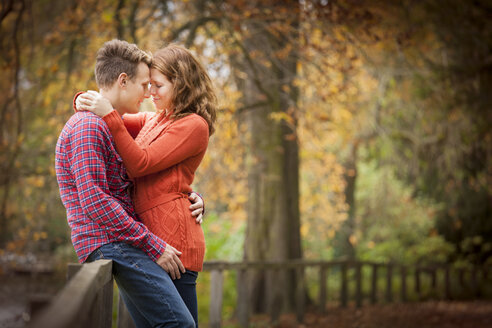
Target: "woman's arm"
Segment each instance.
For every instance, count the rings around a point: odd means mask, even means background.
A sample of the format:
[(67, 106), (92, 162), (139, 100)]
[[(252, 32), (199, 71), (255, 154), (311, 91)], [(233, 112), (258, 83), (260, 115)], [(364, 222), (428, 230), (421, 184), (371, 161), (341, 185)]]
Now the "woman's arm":
[(154, 115), (154, 113), (150, 112), (139, 112), (141, 113), (131, 114), (124, 114), (122, 117), (125, 127), (134, 140), (135, 139), (143, 127), (145, 123), (149, 118), (150, 117)]
[[(138, 134), (144, 125), (147, 120), (155, 114), (151, 112), (142, 112), (134, 114), (123, 114), (123, 121), (126, 128), (132, 137), (135, 138)], [(94, 99), (90, 96), (90, 92), (95, 92), (93, 91), (86, 92), (79, 92), (74, 96), (73, 103), (73, 108), (75, 112), (79, 111), (88, 110), (84, 108), (90, 104), (89, 99)], [(112, 110), (112, 105), (108, 111)]]
[(190, 115), (171, 123), (170, 127), (152, 143), (144, 149), (140, 148), (133, 139), (126, 129), (120, 116), (116, 111), (113, 111), (103, 117), (107, 124), (114, 138), (117, 150), (122, 158), (128, 173), (132, 177), (139, 177), (154, 173), (168, 168), (188, 158), (196, 155), (207, 149), (209, 136), (208, 131), (208, 125), (204, 119), (197, 115)]

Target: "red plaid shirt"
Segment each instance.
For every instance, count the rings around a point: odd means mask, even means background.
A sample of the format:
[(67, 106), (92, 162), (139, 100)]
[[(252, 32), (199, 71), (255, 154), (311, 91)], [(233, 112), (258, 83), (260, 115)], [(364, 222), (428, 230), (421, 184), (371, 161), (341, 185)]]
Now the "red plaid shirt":
[(150, 232), (146, 226), (139, 222), (127, 190), (131, 183), (127, 178), (126, 172), (121, 159), (115, 149), (112, 136), (105, 122), (94, 114), (87, 112), (80, 112), (73, 115), (66, 124), (61, 133), (56, 146), (55, 166), (62, 202), (66, 208), (68, 223), (71, 229), (71, 239), (80, 262), (84, 262), (91, 253), (102, 245), (113, 242), (124, 242), (142, 250), (148, 254), (154, 261), (158, 259), (166, 247), (166, 243)]

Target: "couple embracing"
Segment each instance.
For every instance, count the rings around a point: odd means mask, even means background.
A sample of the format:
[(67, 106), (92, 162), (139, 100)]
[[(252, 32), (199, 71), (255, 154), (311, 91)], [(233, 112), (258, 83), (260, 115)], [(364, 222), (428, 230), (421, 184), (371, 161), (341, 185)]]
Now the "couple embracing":
[[(67, 218), (71, 231), (71, 239), (80, 262), (90, 262), (100, 259), (113, 260), (113, 274), (121, 295), (137, 327), (198, 327), (196, 285), (197, 274), (202, 268), (205, 250), (205, 243), (202, 229), (203, 201), (190, 187), (196, 170), (204, 157), (216, 118), (216, 98), (210, 78), (201, 63), (185, 48), (175, 45), (170, 45), (157, 51), (151, 56), (134, 45), (120, 40), (112, 40), (104, 44), (97, 53), (95, 75), (99, 92), (91, 91), (77, 94), (74, 100), (75, 113), (67, 122), (61, 133), (56, 146), (55, 167), (62, 201), (67, 211)], [(157, 112), (139, 112), (141, 101), (152, 95)]]

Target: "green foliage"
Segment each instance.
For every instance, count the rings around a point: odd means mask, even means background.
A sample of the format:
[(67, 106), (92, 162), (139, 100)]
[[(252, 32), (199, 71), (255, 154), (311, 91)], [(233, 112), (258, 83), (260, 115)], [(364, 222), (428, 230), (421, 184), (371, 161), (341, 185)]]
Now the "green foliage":
[(242, 261), (243, 251), (244, 236), (245, 222), (239, 223), (220, 217), (215, 213), (206, 213), (204, 221), (202, 225), (206, 240), (206, 249), (205, 260), (215, 260), (238, 261)]
[[(202, 225), (206, 240), (206, 260), (216, 260), (241, 261), (243, 254), (244, 231), (245, 223), (238, 224), (226, 218), (220, 217), (215, 213), (207, 213)], [(198, 310), (200, 322), (209, 322), (210, 289), (210, 273), (206, 272), (200, 272), (197, 284)], [(223, 318), (227, 319), (233, 316), (237, 297), (236, 290), (236, 272), (224, 272), (223, 299)]]
[(385, 261), (394, 261), (400, 263), (416, 263), (427, 258), (437, 262), (444, 262), (455, 247), (448, 243), (435, 231), (434, 213), (439, 210), (442, 205), (437, 204), (428, 199), (412, 197), (412, 188), (398, 180), (391, 167), (379, 166), (374, 160), (367, 163), (360, 162), (358, 167), (359, 175), (356, 196), (357, 209), (356, 220), (358, 226), (356, 237), (357, 243), (356, 248), (358, 256), (362, 260)]

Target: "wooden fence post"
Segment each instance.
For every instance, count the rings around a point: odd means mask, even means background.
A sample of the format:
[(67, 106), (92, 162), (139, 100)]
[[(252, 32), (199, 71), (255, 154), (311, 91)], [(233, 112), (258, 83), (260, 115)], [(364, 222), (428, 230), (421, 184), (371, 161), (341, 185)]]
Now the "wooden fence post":
[(392, 263), (388, 263), (387, 266), (386, 285), (386, 301), (389, 303), (391, 303), (393, 299), (392, 290), (392, 277), (393, 265)]
[[(111, 278), (102, 288), (100, 292), (96, 294), (96, 298), (93, 303), (89, 311), (88, 318), (88, 322), (92, 324), (96, 327), (111, 327), (112, 323), (112, 306), (108, 308), (108, 304), (112, 305), (113, 295), (113, 281)], [(71, 279), (79, 272), (82, 267), (82, 264), (76, 263), (69, 263), (67, 269), (67, 280)]]
[(320, 265), (319, 272), (320, 285), (319, 296), (319, 309), (320, 313), (325, 313), (326, 311), (326, 303), (327, 283), (326, 281), (327, 277), (327, 269), (324, 265)]
[(372, 268), (371, 285), (371, 303), (374, 304), (377, 302), (377, 290), (378, 270), (378, 265), (376, 264), (372, 264)]
[(120, 294), (118, 292), (118, 306), (117, 327), (120, 328), (134, 328), (136, 327), (134, 322)]
[(221, 326), (222, 300), (223, 302), (223, 270), (211, 270), (211, 282), (210, 305), (210, 321), (209, 326), (212, 328), (220, 328)]
[(305, 303), (304, 293), (306, 292), (304, 286), (304, 267), (305, 266), (301, 265), (300, 266), (296, 268), (297, 285), (296, 286), (296, 301), (297, 307), (296, 311), (297, 317), (297, 321), (298, 323), (302, 323), (304, 321)]
[(401, 300), (402, 302), (406, 302), (407, 300), (407, 270), (405, 266), (401, 266)]
[(421, 284), (420, 269), (417, 265), (417, 267), (415, 267), (415, 291), (417, 295), (419, 300), (421, 299)]
[(437, 269), (434, 267), (430, 269), (431, 279), (431, 289), (433, 294), (436, 295), (437, 295), (438, 292), (437, 287)]
[(477, 266), (475, 265), (473, 265), (471, 272), (471, 285), (474, 298), (476, 298), (476, 299), (480, 297), (480, 291), (478, 279), (478, 273)]
[(67, 281), (68, 281), (74, 277), (78, 271), (82, 268), (82, 264), (76, 263), (69, 263), (67, 266)]
[(465, 280), (465, 270), (462, 268), (458, 269), (458, 271), (459, 283), (460, 287), (464, 288), (466, 287)]
[(69, 268), (69, 276), (78, 269), (79, 270), (58, 294), (49, 307), (44, 310), (29, 323), (28, 327), (34, 328), (62, 328), (69, 327), (73, 328), (92, 327), (111, 328), (112, 290), (112, 261), (108, 260), (99, 260), (94, 262), (84, 264), (80, 269), (73, 265), (74, 270)]
[(112, 321), (113, 287), (113, 280), (111, 279), (101, 288), (100, 292), (96, 294), (96, 298), (92, 305), (91, 309), (88, 315), (88, 321), (91, 327), (105, 327), (109, 328), (112, 327)]
[(340, 297), (341, 301), (341, 305), (342, 307), (346, 307), (347, 305), (348, 297), (348, 284), (347, 269), (348, 265), (347, 261), (343, 261), (341, 264), (341, 271), (340, 269), (341, 275), (341, 291), (340, 289), (341, 294)]
[[(280, 300), (278, 297), (278, 291), (276, 290), (270, 296), (267, 300), (267, 305), (268, 313), (272, 322), (276, 322), (280, 316), (282, 309), (282, 305)], [(273, 267), (274, 268), (264, 270), (265, 274), (265, 278), (267, 282), (267, 286), (274, 283), (279, 281), (279, 278), (283, 276), (279, 274), (281, 268)], [(299, 282), (295, 270), (292, 270), (292, 274), (294, 275), (294, 279), (297, 283), (296, 284), (296, 301), (297, 299), (297, 290)], [(287, 276), (291, 273), (290, 269), (287, 270)]]
[(445, 300), (451, 300), (452, 296), (451, 295), (451, 290), (450, 271), (450, 266), (446, 264), (444, 274), (445, 275), (444, 280), (445, 278), (445, 297), (444, 295)]
[(241, 327), (245, 328), (249, 326), (249, 300), (247, 287), (246, 280), (247, 273), (245, 269), (241, 269), (237, 271), (237, 304), (236, 302), (237, 310), (238, 320)]
[(355, 294), (356, 302), (356, 307), (359, 308), (362, 306), (362, 263), (358, 261), (357, 260), (355, 267), (356, 273), (355, 271), (356, 279), (356, 296)]

